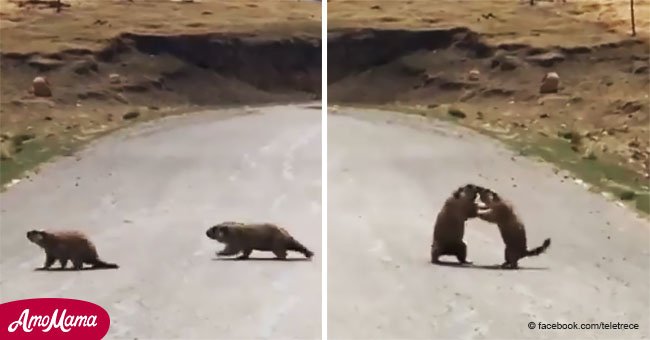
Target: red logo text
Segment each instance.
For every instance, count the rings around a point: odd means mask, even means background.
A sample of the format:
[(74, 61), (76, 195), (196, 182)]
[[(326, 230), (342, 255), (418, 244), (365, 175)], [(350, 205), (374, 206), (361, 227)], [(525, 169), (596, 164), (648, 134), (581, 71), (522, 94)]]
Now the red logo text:
[(106, 334), (110, 326), (110, 318), (108, 314), (101, 306), (85, 301), (72, 299), (54, 298), (39, 298), (14, 301), (0, 304), (0, 338), (6, 339), (102, 339)]

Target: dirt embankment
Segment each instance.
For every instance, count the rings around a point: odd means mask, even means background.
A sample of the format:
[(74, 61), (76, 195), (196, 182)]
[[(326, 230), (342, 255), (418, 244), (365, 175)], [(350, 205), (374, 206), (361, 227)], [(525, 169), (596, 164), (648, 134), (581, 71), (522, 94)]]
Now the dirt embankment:
[[(172, 105), (176, 103), (189, 103), (199, 105), (211, 105), (249, 103), (279, 100), (298, 100), (318, 97), (320, 93), (320, 41), (316, 39), (302, 38), (267, 39), (262, 37), (228, 34), (207, 34), (166, 36), (125, 33), (111, 40), (100, 51), (82, 50), (67, 50), (51, 54), (29, 53), (2, 53), (3, 97), (13, 99), (7, 105), (22, 106), (31, 99), (25, 90), (36, 75), (45, 75), (51, 84), (53, 95), (50, 101), (57, 105), (83, 105), (93, 101), (109, 104), (129, 103), (136, 105)], [(9, 81), (21, 83), (22, 87), (12, 87)]]
[[(351, 104), (378, 105), (401, 111), (454, 120), (461, 124), (477, 129), (511, 144), (523, 153), (539, 156), (569, 170), (587, 182), (625, 199), (636, 201), (637, 207), (650, 212), (649, 171), (650, 148), (648, 138), (650, 123), (649, 77), (650, 41), (650, 0), (635, 0), (637, 36), (630, 36), (629, 2), (612, 0), (536, 0), (534, 6), (523, 0), (464, 1), (442, 0), (433, 2), (411, 1), (379, 1), (329, 0), (328, 5), (329, 44), (328, 49), (329, 101)], [(542, 79), (551, 71), (559, 75), (559, 88), (541, 92)]]
[[(462, 123), (505, 138), (519, 141), (527, 148), (535, 147), (549, 158), (578, 172), (588, 169), (589, 182), (596, 183), (624, 180), (626, 189), (619, 190), (618, 195), (646, 194), (650, 165), (650, 147), (648, 138), (650, 119), (648, 43), (630, 39), (595, 46), (549, 47), (542, 48), (524, 44), (505, 43), (493, 45), (485, 41), (481, 35), (466, 28), (451, 28), (417, 31), (378, 29), (355, 30), (341, 29), (330, 32), (328, 46), (328, 96), (332, 103), (399, 106), (426, 115), (457, 119)], [(560, 74), (560, 85), (557, 93), (540, 93), (541, 80), (549, 72)]]
[[(270, 5), (265, 3), (213, 2), (188, 4), (158, 1), (114, 2), (76, 3), (57, 14), (46, 8), (22, 7), (1, 15), (2, 28), (0, 121), (2, 136), (1, 182), (4, 183), (52, 155), (67, 151), (85, 141), (133, 122), (190, 110), (197, 106), (220, 106), (307, 101), (321, 98), (321, 55), (320, 24), (317, 20), (318, 8), (316, 4), (299, 4), (292, 8), (286, 4)], [(36, 96), (32, 89), (32, 81), (39, 76), (47, 78), (52, 96)]]

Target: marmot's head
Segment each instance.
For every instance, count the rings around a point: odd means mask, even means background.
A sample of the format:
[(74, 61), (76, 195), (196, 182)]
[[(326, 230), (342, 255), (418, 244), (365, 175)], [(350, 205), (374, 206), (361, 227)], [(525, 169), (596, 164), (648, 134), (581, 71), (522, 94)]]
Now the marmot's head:
[(213, 226), (209, 228), (206, 232), (207, 237), (218, 241), (222, 243), (225, 243), (232, 233), (231, 229), (243, 225), (237, 222), (227, 221), (228, 222), (223, 222)]
[(477, 186), (473, 184), (466, 184), (466, 185), (458, 188), (452, 195), (454, 199), (467, 199), (471, 201), (475, 201), (477, 194), (481, 191), (485, 189), (483, 187)]
[(496, 192), (486, 188), (481, 188), (483, 189), (479, 191), (479, 198), (481, 202), (488, 206), (494, 203), (501, 201), (501, 199)]
[(32, 242), (40, 246), (42, 245), (48, 235), (44, 230), (31, 230), (26, 233), (27, 238)]

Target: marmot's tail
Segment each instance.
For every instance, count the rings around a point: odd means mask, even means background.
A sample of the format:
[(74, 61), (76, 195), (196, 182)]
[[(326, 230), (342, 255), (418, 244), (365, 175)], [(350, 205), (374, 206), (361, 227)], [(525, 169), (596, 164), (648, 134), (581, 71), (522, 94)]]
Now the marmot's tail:
[(116, 264), (112, 263), (108, 263), (103, 261), (99, 259), (96, 259), (94, 263), (92, 263), (93, 268), (105, 268), (116, 269), (120, 267)]
[(527, 251), (525, 255), (526, 257), (539, 255), (545, 252), (548, 247), (549, 247), (551, 243), (551, 239), (549, 238), (545, 240), (541, 246), (537, 247)]
[(293, 238), (291, 238), (287, 247), (288, 250), (290, 250), (302, 253), (305, 257), (310, 258), (315, 254), (299, 242)]

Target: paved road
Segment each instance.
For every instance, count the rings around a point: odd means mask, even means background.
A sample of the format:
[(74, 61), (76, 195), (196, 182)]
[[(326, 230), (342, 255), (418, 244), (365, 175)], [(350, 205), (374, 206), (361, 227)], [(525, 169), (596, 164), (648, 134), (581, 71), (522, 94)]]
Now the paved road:
[[(341, 113), (328, 116), (328, 330), (331, 339), (450, 339), (490, 338), (509, 339), (542, 338), (649, 338), (650, 296), (649, 225), (633, 213), (553, 173), (550, 166), (519, 158), (511, 161), (512, 154), (497, 143), (470, 132), (441, 123), (425, 123), (423, 118), (381, 114)], [(551, 237), (553, 243), (547, 254), (520, 261), (521, 271), (490, 270), (485, 268), (503, 262), (503, 246), (496, 226), (477, 220), (469, 221), (465, 232), (470, 256), (477, 268), (437, 266), (428, 263), (433, 221), (442, 203), (455, 188), (469, 182), (488, 186), (514, 202), (525, 223), (531, 248), (540, 245), (545, 237)], [(530, 322), (624, 322), (641, 324), (638, 331), (602, 330), (528, 330)]]
[[(308, 339), (321, 338), (321, 110), (302, 107), (264, 107), (257, 113), (243, 115), (214, 111), (152, 123), (105, 138), (81, 153), (81, 160), (67, 158), (49, 165), (31, 182), (23, 181), (1, 195), (1, 301), (35, 297), (64, 297), (85, 299), (101, 305), (109, 311), (112, 321), (109, 338), (283, 338)], [(206, 238), (205, 230), (217, 221), (232, 220), (271, 221), (283, 225), (317, 254), (312, 261), (218, 261), (213, 254), (223, 246)], [(79, 228), (91, 236), (103, 258), (121, 265), (121, 269), (75, 272), (34, 272), (44, 261), (43, 252), (25, 238), (25, 230), (42, 226)], [(255, 251), (252, 257), (270, 257)]]

